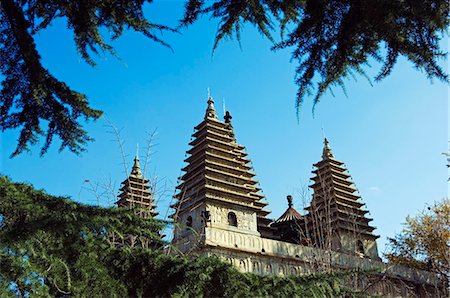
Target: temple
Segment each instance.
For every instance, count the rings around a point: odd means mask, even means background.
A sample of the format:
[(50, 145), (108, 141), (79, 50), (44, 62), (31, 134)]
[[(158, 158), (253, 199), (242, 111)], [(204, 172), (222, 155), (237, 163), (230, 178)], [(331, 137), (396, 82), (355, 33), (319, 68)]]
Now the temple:
[(370, 294), (419, 297), (434, 287), (438, 281), (433, 273), (383, 263), (379, 256), (376, 241), (375, 227), (371, 225), (362, 201), (343, 162), (334, 157), (329, 142), (325, 138), (322, 158), (314, 167), (311, 188), (313, 192), (311, 202), (302, 214), (294, 208), (292, 195), (287, 196), (288, 208), (277, 220), (270, 219), (266, 201), (250, 164), (250, 160), (244, 146), (237, 143), (230, 113), (226, 112), (223, 121), (218, 119), (213, 100), (209, 95), (204, 119), (195, 128), (183, 171), (174, 199), (172, 218), (174, 222), (174, 228), (172, 244), (176, 252), (183, 253), (193, 252), (208, 256), (215, 255), (227, 260), (241, 271), (265, 275), (292, 275), (346, 269), (379, 270), (378, 280), (364, 279), (359, 280), (359, 287), (367, 287)]

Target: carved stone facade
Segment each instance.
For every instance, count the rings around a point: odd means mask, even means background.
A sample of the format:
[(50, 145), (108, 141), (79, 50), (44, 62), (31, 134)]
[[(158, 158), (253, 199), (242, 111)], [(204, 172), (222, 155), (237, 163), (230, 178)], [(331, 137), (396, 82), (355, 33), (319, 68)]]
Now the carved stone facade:
[(181, 253), (194, 252), (205, 255), (216, 255), (231, 263), (241, 271), (265, 275), (293, 275), (345, 269), (378, 270), (378, 274), (371, 277), (362, 276), (356, 279), (356, 288), (367, 288), (367, 292), (390, 297), (434, 297), (440, 294), (440, 282), (434, 274), (401, 266), (393, 266), (383, 263), (379, 257), (376, 242), (377, 236), (372, 233), (375, 228), (369, 225), (370, 219), (365, 216), (368, 211), (363, 209), (363, 205), (342, 162), (335, 159), (326, 139), (321, 161), (315, 165), (312, 188), (314, 192), (311, 204), (306, 210), (308, 214), (302, 215), (292, 207), (292, 197), (288, 197), (289, 207), (277, 221), (266, 217), (271, 212), (264, 209), (267, 205), (261, 194), (243, 147), (236, 142), (230, 114), (226, 112), (225, 123), (217, 119), (212, 98), (209, 98), (205, 118), (196, 128), (184, 171), (178, 191), (172, 217), (175, 223), (173, 244)]
[[(243, 209), (239, 208), (232, 208), (232, 206), (218, 205), (214, 205), (210, 204), (205, 207), (210, 213), (210, 220), (209, 226), (214, 227), (220, 229), (231, 230), (236, 231), (242, 233), (250, 233), (258, 236), (257, 229), (257, 225), (256, 212)], [(230, 224), (230, 216), (233, 216), (233, 213), (236, 218), (236, 224)]]

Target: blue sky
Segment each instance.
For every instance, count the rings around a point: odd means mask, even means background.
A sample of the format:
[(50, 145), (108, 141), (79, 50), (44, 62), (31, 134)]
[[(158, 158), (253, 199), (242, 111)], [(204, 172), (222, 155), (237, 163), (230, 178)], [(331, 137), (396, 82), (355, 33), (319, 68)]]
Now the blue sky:
[[(440, 82), (432, 83), (404, 59), (400, 59), (391, 76), (372, 87), (364, 78), (347, 82), (348, 98), (339, 90), (334, 90), (335, 97), (327, 93), (316, 107), (313, 116), (311, 101), (304, 102), (297, 121), (295, 106), (296, 87), (293, 82), (295, 63), (290, 63), (290, 50), (270, 52), (271, 44), (253, 28), (247, 26), (242, 35), (242, 48), (233, 40), (223, 42), (212, 56), (212, 47), (217, 24), (205, 18), (180, 34), (167, 33), (162, 37), (173, 46), (174, 52), (133, 32), (126, 32), (114, 45), (121, 60), (106, 54), (95, 58), (98, 64), (94, 69), (81, 60), (74, 47), (72, 33), (66, 30), (65, 21), (60, 21), (38, 35), (37, 43), (45, 66), (58, 78), (65, 81), (73, 88), (87, 94), (93, 107), (103, 110), (106, 117), (120, 129), (128, 164), (132, 162), (137, 142), (143, 153), (149, 131), (157, 130), (156, 145), (149, 164), (149, 176), (157, 176), (166, 192), (158, 202), (158, 209), (162, 216), (166, 215), (194, 126), (202, 120), (206, 106), (207, 87), (211, 88), (218, 112), (222, 116), (222, 98), (231, 112), (238, 142), (246, 146), (274, 219), (286, 209), (286, 194), (293, 194), (295, 206), (300, 210), (300, 192), (310, 183), (312, 164), (320, 160), (323, 145), (322, 128), (329, 139), (336, 158), (346, 163), (381, 238), (378, 245), (383, 252), (386, 239), (400, 231), (406, 216), (415, 214), (427, 205), (448, 195), (446, 160), (442, 153), (448, 151), (448, 86)], [(34, 147), (31, 154), (24, 154), (13, 159), (7, 158), (15, 148), (18, 131), (8, 131), (1, 134), (0, 171), (16, 181), (27, 182), (54, 195), (69, 196), (84, 203), (95, 203), (96, 199), (86, 188), (85, 180), (102, 184), (111, 179), (117, 186), (125, 177), (120, 151), (104, 119), (84, 125), (95, 140), (80, 157), (66, 151), (58, 152), (59, 142), (55, 142), (44, 157), (39, 157), (39, 147)], [(149, 19), (173, 26), (182, 15), (183, 2), (159, 2), (147, 7)], [(376, 74), (379, 68), (368, 69), (369, 74)], [(443, 46), (448, 49), (447, 39)]]

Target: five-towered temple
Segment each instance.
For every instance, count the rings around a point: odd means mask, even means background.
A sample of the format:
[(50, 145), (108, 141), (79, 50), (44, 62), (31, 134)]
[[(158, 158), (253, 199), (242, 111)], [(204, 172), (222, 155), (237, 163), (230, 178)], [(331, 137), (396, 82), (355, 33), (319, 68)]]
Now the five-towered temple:
[[(282, 275), (300, 274), (341, 269), (376, 270), (376, 276), (360, 278), (358, 288), (367, 288), (367, 292), (389, 296), (421, 297), (432, 292), (437, 281), (436, 276), (428, 272), (383, 263), (379, 257), (374, 230), (360, 197), (343, 162), (335, 159), (327, 139), (325, 139), (322, 159), (315, 165), (311, 187), (314, 194), (304, 216), (293, 207), (292, 197), (288, 196), (288, 208), (277, 220), (270, 220), (266, 202), (250, 165), (250, 160), (244, 146), (237, 143), (229, 112), (225, 113), (224, 121), (218, 120), (213, 99), (209, 96), (204, 120), (196, 126), (181, 177), (174, 199), (172, 218), (174, 222), (172, 245), (176, 248), (170, 251), (185, 253), (191, 252), (206, 255), (216, 255), (226, 260), (244, 272), (252, 272), (257, 274)], [(124, 184), (118, 205), (139, 204), (145, 210), (144, 215), (156, 216), (155, 207), (141, 170), (136, 159), (130, 176)]]

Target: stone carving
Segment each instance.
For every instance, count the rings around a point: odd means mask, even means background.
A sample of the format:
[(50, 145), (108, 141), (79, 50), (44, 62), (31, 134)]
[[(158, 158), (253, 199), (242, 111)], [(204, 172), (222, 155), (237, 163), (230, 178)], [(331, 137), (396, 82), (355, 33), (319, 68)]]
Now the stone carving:
[(209, 204), (207, 207), (210, 213), (211, 223), (214, 225), (232, 229), (236, 227), (230, 227), (228, 223), (228, 216), (229, 212), (235, 213), (237, 220), (237, 229), (240, 229), (252, 231), (257, 231), (256, 222), (256, 214), (253, 212), (247, 212), (235, 209), (230, 209), (226, 207), (215, 205)]
[(245, 260), (240, 260), (239, 265), (239, 269), (245, 272), (247, 271), (247, 268)]
[(283, 265), (279, 265), (278, 272), (279, 270), (279, 275), (284, 276), (286, 275), (286, 267)]
[(253, 264), (253, 272), (257, 273), (261, 273), (261, 267), (259, 262), (258, 261), (254, 261)]

